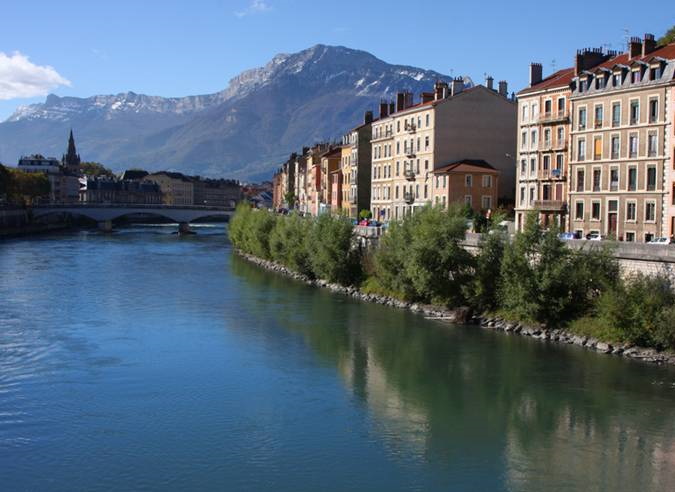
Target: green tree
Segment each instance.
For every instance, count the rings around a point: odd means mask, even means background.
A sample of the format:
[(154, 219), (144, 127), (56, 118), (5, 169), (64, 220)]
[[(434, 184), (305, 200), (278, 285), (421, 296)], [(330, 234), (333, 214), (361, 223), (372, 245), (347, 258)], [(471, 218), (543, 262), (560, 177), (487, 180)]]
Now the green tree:
[(102, 164), (97, 162), (80, 162), (80, 172), (85, 175), (92, 177), (114, 177), (114, 173), (110, 169), (106, 167)]
[(15, 203), (28, 204), (33, 204), (37, 199), (41, 198), (48, 197), (51, 189), (50, 183), (46, 174), (42, 173), (30, 173), (15, 169), (11, 169), (7, 192), (9, 200)]
[(313, 220), (306, 244), (312, 271), (316, 277), (345, 285), (358, 285), (362, 279), (362, 271), (360, 251), (355, 245), (353, 239), (353, 227), (351, 221), (344, 217), (327, 214), (323, 214)]
[(671, 43), (675, 42), (675, 26), (673, 26), (660, 38), (659, 38), (657, 42), (659, 46), (664, 46)]
[(309, 233), (311, 229), (312, 224), (311, 220), (302, 218), (296, 213), (289, 214), (291, 215), (278, 217), (274, 228), (271, 232), (269, 241), (270, 251), (273, 260), (281, 263), (295, 271), (307, 275), (312, 276), (312, 272), (307, 245)]
[(6, 200), (8, 196), (10, 189), (11, 172), (4, 166), (0, 162), (0, 200)]
[(364, 219), (368, 219), (372, 218), (372, 214), (370, 210), (366, 209), (362, 209), (359, 213), (359, 219), (363, 220)]
[(292, 191), (288, 191), (288, 192), (284, 194), (284, 200), (286, 204), (287, 204), (289, 208), (294, 208), (296, 201), (296, 197), (294, 192)]
[(466, 285), (466, 296), (470, 304), (476, 309), (492, 311), (498, 308), (498, 294), (501, 278), (502, 260), (507, 239), (504, 233), (497, 228), (491, 228), (488, 232), (482, 235), (479, 244), (479, 252), (475, 259), (474, 275)]

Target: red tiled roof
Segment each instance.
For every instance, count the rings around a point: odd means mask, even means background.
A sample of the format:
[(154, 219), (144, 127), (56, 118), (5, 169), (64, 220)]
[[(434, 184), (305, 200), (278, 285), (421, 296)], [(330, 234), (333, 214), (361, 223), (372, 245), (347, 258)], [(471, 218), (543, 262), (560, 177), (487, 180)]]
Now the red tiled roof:
[(635, 61), (648, 61), (656, 57), (660, 57), (666, 59), (675, 59), (675, 43), (672, 43), (665, 46), (658, 48), (644, 56), (640, 55), (630, 59), (629, 58), (627, 53), (623, 53), (612, 58), (593, 68), (592, 70), (599, 68), (607, 68), (611, 69), (614, 65), (621, 64), (628, 65)]
[(518, 92), (518, 95), (520, 95), (538, 91), (547, 89), (560, 88), (567, 86), (571, 82), (575, 75), (575, 70), (573, 66), (569, 68), (561, 69), (545, 78), (540, 82), (530, 87), (524, 89)]
[(492, 165), (483, 160), (475, 159), (466, 159), (454, 162), (436, 169), (434, 169), (433, 173), (448, 173), (460, 170), (469, 170), (475, 167), (477, 171), (485, 171), (499, 174), (499, 171), (495, 169)]

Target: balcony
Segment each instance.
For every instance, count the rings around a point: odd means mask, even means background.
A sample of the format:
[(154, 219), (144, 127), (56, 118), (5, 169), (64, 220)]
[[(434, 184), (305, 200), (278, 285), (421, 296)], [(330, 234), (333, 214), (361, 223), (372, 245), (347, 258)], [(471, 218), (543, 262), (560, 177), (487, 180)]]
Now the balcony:
[(416, 155), (412, 149), (411, 150), (407, 151), (409, 150), (404, 151), (406, 152), (406, 157), (410, 159), (414, 159), (416, 156)]
[(407, 131), (409, 133), (415, 133), (416, 131), (416, 125), (414, 124), (406, 124), (405, 127), (405, 131)]
[(540, 179), (549, 179), (564, 180), (565, 178), (564, 174), (561, 169), (549, 169), (547, 170), (540, 170), (538, 177)]
[(414, 203), (415, 199), (414, 193), (410, 192), (405, 192), (403, 195), (404, 201), (408, 204), (410, 204)]
[(564, 212), (567, 207), (565, 201), (561, 200), (534, 200), (534, 208), (535, 208), (541, 211), (547, 211)]
[(405, 169), (404, 172), (404, 177), (408, 180), (414, 180), (416, 175), (413, 169)]
[(558, 111), (556, 112), (544, 113), (540, 115), (538, 119), (538, 123), (543, 124), (550, 124), (568, 121), (569, 115), (567, 111)]

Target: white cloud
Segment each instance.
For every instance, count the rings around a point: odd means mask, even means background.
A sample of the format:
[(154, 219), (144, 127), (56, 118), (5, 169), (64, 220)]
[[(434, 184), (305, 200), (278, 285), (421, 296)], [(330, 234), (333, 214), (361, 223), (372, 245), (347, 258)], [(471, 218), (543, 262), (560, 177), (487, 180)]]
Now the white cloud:
[(71, 86), (70, 81), (61, 76), (53, 67), (36, 65), (31, 62), (28, 57), (18, 52), (8, 55), (0, 51), (0, 100), (8, 100), (18, 98), (27, 98), (46, 95), (51, 90), (59, 86)]
[(250, 5), (246, 9), (239, 11), (234, 12), (234, 15), (239, 18), (242, 18), (248, 15), (258, 14), (270, 11), (273, 8), (264, 0), (251, 0)]

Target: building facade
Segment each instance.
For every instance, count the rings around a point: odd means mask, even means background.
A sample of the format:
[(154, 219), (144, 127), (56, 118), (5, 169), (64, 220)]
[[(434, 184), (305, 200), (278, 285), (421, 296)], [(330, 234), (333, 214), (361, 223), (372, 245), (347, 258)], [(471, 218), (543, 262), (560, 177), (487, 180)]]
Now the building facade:
[(460, 203), (470, 207), (475, 213), (487, 213), (496, 207), (499, 195), (499, 172), (487, 162), (480, 160), (464, 160), (433, 170), (433, 204), (446, 207), (451, 203)]
[(343, 136), (341, 160), (342, 200), (341, 208), (346, 215), (352, 218), (357, 218), (361, 210), (370, 210), (371, 202), (371, 183), (372, 161), (371, 156), (372, 152), (371, 141), (372, 135), (373, 113), (369, 111), (364, 114), (364, 123)]
[(194, 186), (192, 180), (188, 177), (180, 173), (174, 172), (163, 171), (147, 175), (146, 180), (159, 184), (163, 197), (163, 203), (169, 205), (194, 205)]
[(571, 91), (570, 84), (574, 75), (574, 68), (562, 69), (542, 79), (542, 65), (534, 62), (530, 67), (530, 86), (518, 93), (518, 131), (517, 136), (515, 217), (517, 230), (522, 230), (526, 215), (533, 210), (538, 210), (540, 220), (543, 225), (555, 224), (562, 228), (567, 227), (568, 207), (569, 156), (568, 141), (570, 133), (570, 101)]
[(571, 183), (569, 197), (571, 212), (569, 229), (584, 235), (595, 233), (622, 241), (647, 242), (656, 237), (671, 236), (675, 233), (675, 221), (673, 211), (673, 123), (674, 113), (672, 104), (675, 64), (675, 43), (658, 49), (652, 35), (645, 35), (644, 39), (634, 38), (630, 40), (627, 52), (619, 55), (614, 53), (602, 54), (600, 50), (593, 50), (602, 62), (589, 66), (577, 67), (576, 76), (572, 82), (571, 104), (572, 122), (570, 145), (571, 149)]

